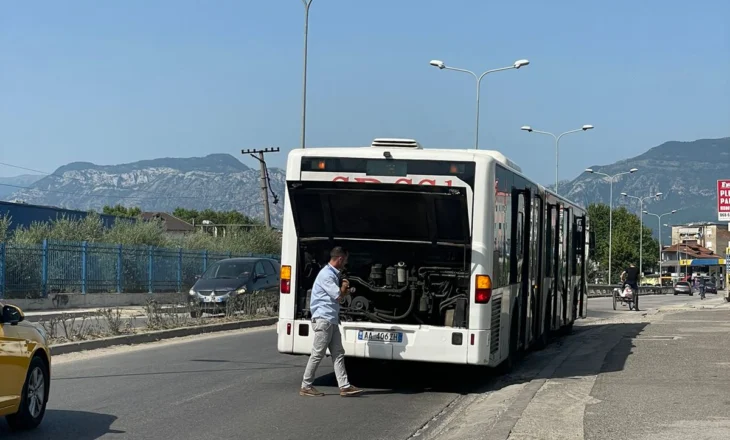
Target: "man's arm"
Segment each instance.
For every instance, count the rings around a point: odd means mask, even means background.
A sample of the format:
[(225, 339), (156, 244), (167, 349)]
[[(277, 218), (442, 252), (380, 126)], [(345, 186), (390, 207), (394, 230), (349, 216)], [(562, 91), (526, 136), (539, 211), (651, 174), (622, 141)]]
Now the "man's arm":
[(339, 301), (346, 295), (349, 290), (349, 282), (343, 279), (342, 286), (339, 285), (339, 281), (338, 277), (334, 274), (330, 275), (332, 276), (327, 276), (323, 284), (323, 288), (328, 295), (334, 300)]

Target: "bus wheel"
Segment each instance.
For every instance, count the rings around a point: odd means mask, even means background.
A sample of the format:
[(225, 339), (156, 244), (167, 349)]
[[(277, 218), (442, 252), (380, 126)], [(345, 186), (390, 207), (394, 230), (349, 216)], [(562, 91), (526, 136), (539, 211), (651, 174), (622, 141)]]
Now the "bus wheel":
[(561, 328), (561, 335), (566, 336), (567, 336), (571, 334), (573, 330), (574, 322), (571, 322), (571, 323)]
[[(536, 350), (541, 350), (547, 347), (549, 340), (549, 329), (547, 325), (542, 325), (542, 331), (536, 340), (535, 345)], [(548, 319), (547, 315), (544, 319)]]

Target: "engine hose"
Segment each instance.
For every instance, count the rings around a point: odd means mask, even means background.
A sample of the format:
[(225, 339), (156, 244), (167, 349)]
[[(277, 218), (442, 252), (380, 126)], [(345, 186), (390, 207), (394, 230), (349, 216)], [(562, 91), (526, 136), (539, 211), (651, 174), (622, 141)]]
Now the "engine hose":
[(457, 295), (441, 303), (439, 307), (439, 313), (441, 314), (443, 311), (443, 309), (455, 303), (461, 298), (467, 298), (467, 296), (465, 295)]
[(464, 274), (464, 271), (460, 271), (456, 269), (448, 267), (420, 267), (417, 272), (420, 277), (425, 277), (424, 272), (428, 271), (433, 272), (433, 275), (448, 276), (452, 277), (462, 275)]
[(441, 293), (439, 294), (433, 294), (434, 299), (435, 298), (444, 298), (449, 296), (453, 290), (453, 286), (450, 282), (446, 281), (447, 282), (443, 282), (443, 286), (441, 289)]
[(408, 285), (398, 288), (377, 287), (360, 278), (356, 276), (350, 276), (348, 281), (354, 281), (360, 284), (373, 292), (378, 293), (402, 293), (406, 291), (409, 287)]
[(397, 321), (405, 318), (409, 316), (412, 312), (415, 305), (416, 293), (415, 288), (411, 288), (411, 298), (409, 306), (407, 310), (404, 314), (397, 316), (392, 316), (384, 315), (376, 309), (376, 316), (381, 317), (379, 318), (390, 320)]

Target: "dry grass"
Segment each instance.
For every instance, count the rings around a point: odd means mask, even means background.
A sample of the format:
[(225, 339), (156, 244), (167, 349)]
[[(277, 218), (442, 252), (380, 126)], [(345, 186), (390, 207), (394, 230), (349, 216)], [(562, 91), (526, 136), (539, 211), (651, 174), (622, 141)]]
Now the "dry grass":
[(216, 323), (239, 321), (278, 316), (278, 294), (268, 294), (255, 292), (228, 302), (220, 314), (212, 315), (204, 314), (200, 316), (200, 308), (187, 304), (160, 304), (153, 300), (148, 301), (140, 315), (129, 317), (129, 311), (121, 308), (106, 308), (82, 315), (67, 313), (39, 322), (47, 334), (51, 345), (79, 341), (161, 330), (204, 325)]

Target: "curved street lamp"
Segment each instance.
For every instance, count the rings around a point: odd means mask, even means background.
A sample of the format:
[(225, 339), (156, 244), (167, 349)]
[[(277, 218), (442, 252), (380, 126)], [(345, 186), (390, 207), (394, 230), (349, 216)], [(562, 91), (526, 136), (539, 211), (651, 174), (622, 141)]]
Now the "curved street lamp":
[(663, 245), (661, 237), (662, 227), (661, 218), (666, 215), (670, 215), (676, 213), (677, 211), (676, 209), (669, 212), (661, 214), (661, 215), (649, 212), (645, 210), (643, 212), (644, 214), (651, 215), (657, 217), (658, 221), (659, 237), (659, 267), (658, 272), (659, 270), (660, 283), (661, 281), (662, 255), (662, 251)]
[(303, 73), (302, 107), (301, 148), (305, 149), (306, 129), (306, 109), (307, 87), (307, 69), (308, 47), (308, 32), (309, 10), (313, 0), (302, 0), (305, 9), (304, 20), (304, 50)]
[(639, 266), (641, 276), (643, 277), (643, 212), (644, 214), (643, 205), (643, 201), (649, 199), (654, 198), (658, 199), (664, 193), (660, 192), (650, 196), (641, 197), (630, 195), (622, 191), (621, 196), (634, 199), (639, 200), (640, 204), (640, 268)]
[(480, 102), (480, 86), (482, 78), (487, 74), (500, 71), (514, 69), (519, 69), (522, 67), (529, 65), (529, 61), (525, 59), (521, 59), (516, 61), (510, 66), (489, 70), (484, 72), (479, 76), (475, 73), (469, 70), (447, 66), (442, 60), (431, 60), (429, 64), (432, 66), (436, 67), (440, 70), (451, 70), (471, 74), (476, 80), (476, 118), (475, 141), (475, 149), (478, 149), (479, 135), (479, 124)]
[(609, 267), (608, 284), (611, 284), (612, 264), (612, 222), (613, 200), (612, 186), (615, 178), (622, 175), (628, 174), (632, 174), (638, 171), (638, 168), (633, 168), (628, 171), (619, 173), (613, 175), (609, 175), (601, 172), (595, 171), (588, 167), (585, 171), (588, 173), (603, 176), (609, 179), (610, 185), (610, 200), (609, 223)]
[(550, 132), (535, 130), (529, 125), (522, 126), (521, 130), (533, 133), (548, 135), (552, 136), (555, 140), (556, 167), (555, 184), (555, 193), (559, 195), (558, 188), (558, 182), (559, 160), (559, 144), (560, 138), (565, 135), (582, 131), (586, 131), (590, 130), (594, 128), (594, 126), (589, 124), (585, 124), (579, 129), (571, 130), (563, 133), (557, 136)]

